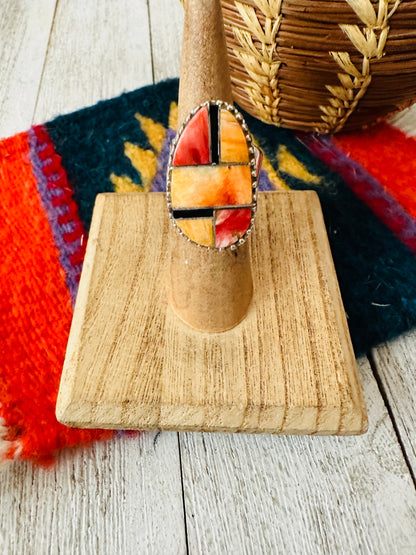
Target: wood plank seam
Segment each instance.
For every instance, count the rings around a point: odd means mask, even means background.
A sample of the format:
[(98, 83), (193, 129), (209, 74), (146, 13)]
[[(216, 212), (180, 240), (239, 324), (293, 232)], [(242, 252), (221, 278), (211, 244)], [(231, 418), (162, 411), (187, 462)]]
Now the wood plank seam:
[(152, 32), (151, 17), (150, 0), (147, 0), (147, 6), (148, 24), (149, 30), (150, 50), (151, 63), (152, 77), (152, 82), (155, 83), (154, 58), (153, 60), (153, 45)]
[(184, 486), (184, 467), (182, 461), (181, 443), (180, 438), (179, 432), (176, 432), (178, 451), (179, 458), (180, 478), (181, 484), (182, 500), (183, 518), (184, 524), (185, 540), (186, 554), (189, 555), (188, 530), (187, 515), (186, 504), (186, 500)]
[(415, 472), (410, 462), (405, 446), (404, 442), (399, 430), (394, 413), (391, 407), (385, 385), (381, 379), (372, 351), (366, 354), (374, 377), (378, 387), (378, 389), (383, 400), (389, 417), (403, 456), (405, 462), (413, 483), (415, 490), (416, 488), (416, 477)]
[(43, 64), (37, 90), (36, 99), (33, 111), (32, 118), (32, 125), (33, 125), (38, 104), (41, 87), (44, 74), (49, 51), (51, 43), (51, 39), (54, 26), (57, 12), (58, 4), (60, 0), (56, 0), (51, 24), (49, 34), (46, 50), (45, 52)]

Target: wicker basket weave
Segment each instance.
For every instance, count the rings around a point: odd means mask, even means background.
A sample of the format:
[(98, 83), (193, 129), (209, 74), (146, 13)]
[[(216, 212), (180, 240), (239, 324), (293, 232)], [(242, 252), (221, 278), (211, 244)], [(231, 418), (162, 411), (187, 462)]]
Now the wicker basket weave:
[(255, 116), (269, 123), (300, 130), (333, 133), (367, 126), (390, 113), (408, 106), (416, 100), (416, 0), (221, 0), (222, 5), (234, 96), (239, 105)]

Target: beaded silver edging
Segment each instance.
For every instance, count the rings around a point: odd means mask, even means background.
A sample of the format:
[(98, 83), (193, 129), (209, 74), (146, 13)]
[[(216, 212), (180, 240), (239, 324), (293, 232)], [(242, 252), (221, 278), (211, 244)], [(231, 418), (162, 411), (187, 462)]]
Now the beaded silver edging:
[[(167, 178), (167, 186), (166, 190), (167, 204), (170, 219), (176, 229), (185, 239), (201, 248), (220, 252), (226, 250), (236, 251), (237, 247), (243, 245), (252, 232), (255, 224), (255, 216), (257, 209), (257, 190), (258, 186), (257, 179), (255, 148), (252, 137), (242, 114), (232, 105), (220, 100), (211, 100), (203, 103), (194, 108), (188, 115), (171, 143), (168, 163)], [(173, 216), (172, 202), (171, 198), (172, 164), (176, 147), (190, 119), (205, 105), (208, 109), (210, 105), (215, 105), (232, 113), (240, 124), (244, 132), (247, 144), (249, 156), (249, 165), (251, 172), (252, 195), (251, 218), (250, 224), (244, 235), (234, 243), (226, 247), (212, 247), (199, 244), (188, 237), (178, 226)], [(220, 132), (217, 140), (220, 140)]]

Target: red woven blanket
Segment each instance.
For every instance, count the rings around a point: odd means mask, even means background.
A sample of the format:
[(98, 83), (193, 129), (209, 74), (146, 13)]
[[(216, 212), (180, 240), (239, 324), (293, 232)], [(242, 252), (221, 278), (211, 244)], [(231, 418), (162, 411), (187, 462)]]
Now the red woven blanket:
[[(112, 432), (71, 429), (59, 424), (55, 417), (55, 404), (95, 195), (107, 191), (135, 191), (164, 190), (168, 146), (175, 132), (177, 81), (170, 81), (131, 93), (55, 120), (0, 142), (0, 249), (2, 260), (0, 267), (0, 460), (27, 459), (45, 463), (51, 460), (55, 451), (60, 448), (111, 436)], [(266, 153), (259, 188), (265, 190), (282, 188), (313, 189), (319, 193), (355, 349), (359, 353), (416, 325), (416, 141), (389, 125), (382, 124), (369, 131), (335, 138), (299, 134), (269, 126), (247, 117), (251, 132)]]

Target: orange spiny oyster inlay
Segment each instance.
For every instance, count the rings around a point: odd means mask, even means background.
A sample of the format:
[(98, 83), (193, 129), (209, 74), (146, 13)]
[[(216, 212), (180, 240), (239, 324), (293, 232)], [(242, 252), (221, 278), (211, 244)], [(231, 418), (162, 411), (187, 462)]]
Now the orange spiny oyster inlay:
[(177, 167), (172, 169), (171, 186), (172, 207), (177, 208), (208, 207), (229, 205), (252, 204), (252, 193), (251, 174), (249, 165), (219, 166), (208, 165), (195, 167)]
[(233, 107), (221, 102), (209, 102), (196, 109), (188, 119), (178, 135), (171, 157), (168, 173), (168, 202), (173, 220), (182, 233), (190, 240), (202, 246), (222, 249), (241, 243), (250, 228), (255, 210), (256, 184), (260, 170), (259, 157), (261, 158), (259, 150), (251, 144), (251, 139), (241, 115)]

